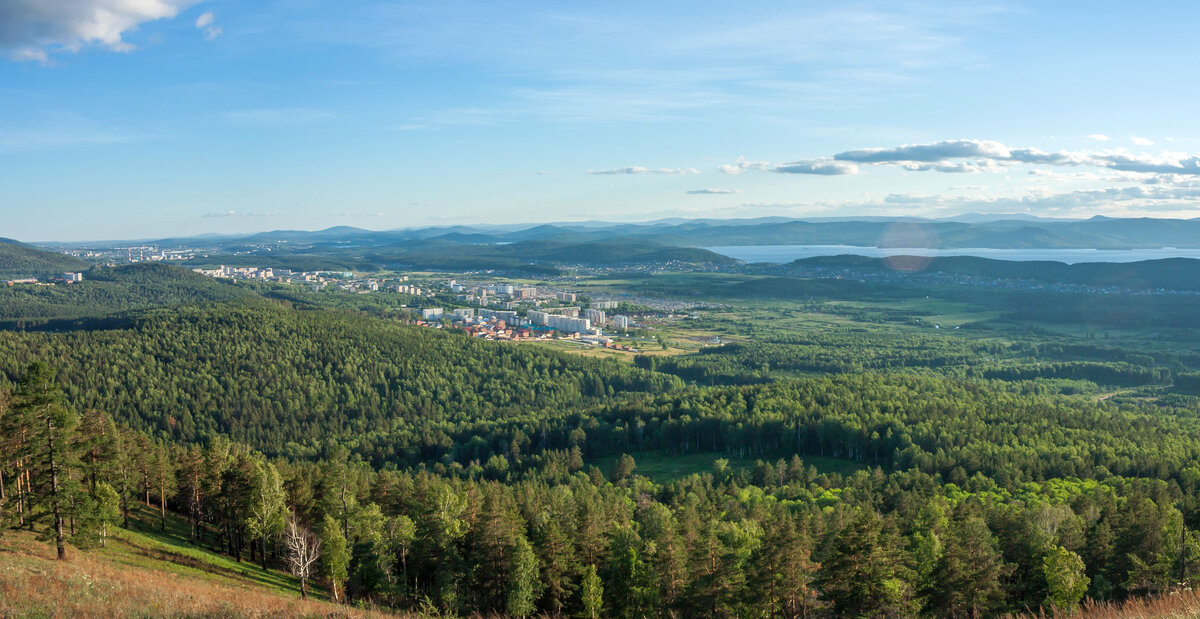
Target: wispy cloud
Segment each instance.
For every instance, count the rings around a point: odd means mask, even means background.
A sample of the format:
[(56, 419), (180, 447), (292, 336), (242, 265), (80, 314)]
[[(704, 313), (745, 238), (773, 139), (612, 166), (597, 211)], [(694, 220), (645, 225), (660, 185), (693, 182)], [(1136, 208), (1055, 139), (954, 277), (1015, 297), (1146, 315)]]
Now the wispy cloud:
[(692, 168), (649, 168), (638, 166), (626, 166), (626, 167), (607, 169), (591, 169), (587, 170), (587, 174), (594, 175), (637, 175), (648, 174), (671, 175), (699, 174), (699, 170)]
[(93, 45), (116, 52), (129, 52), (135, 47), (122, 37), (147, 22), (173, 17), (198, 0), (68, 0), (64, 1), (6, 0), (0, 3), (0, 48), (8, 49), (10, 58), (20, 61), (49, 61), (51, 55), (60, 52), (76, 52)]
[(1155, 142), (1149, 139), (1142, 137), (1136, 136), (1132, 136), (1131, 140), (1135, 145), (1142, 146), (1151, 146), (1155, 144)]
[(214, 24), (215, 18), (214, 14), (210, 11), (201, 14), (195, 21), (195, 27), (201, 30), (204, 34), (205, 40), (212, 40), (222, 35), (224, 30), (221, 27)]
[[(726, 11), (720, 19), (703, 19), (709, 12), (682, 15), (674, 8), (657, 4), (623, 5), (620, 10), (598, 11), (587, 5), (559, 4), (549, 8), (537, 5), (450, 2), (414, 5), (387, 3), (353, 3), (320, 19), (295, 20), (283, 25), (297, 39), (316, 43), (360, 46), (404, 62), (428, 59), (483, 67), (522, 78), (489, 97), (488, 108), (507, 113), (488, 118), (490, 124), (534, 117), (545, 120), (590, 123), (703, 116), (704, 110), (793, 110), (813, 105), (839, 109), (879, 101), (894, 89), (916, 89), (930, 70), (971, 67), (983, 60), (967, 48), (972, 29), (994, 21), (1004, 10), (968, 2), (892, 5), (773, 5), (770, 11)], [(414, 119), (403, 124), (437, 125)]]
[(689, 190), (685, 192), (690, 195), (723, 195), (738, 194), (743, 193), (738, 189), (710, 188), (705, 188), (703, 189)]
[(1085, 136), (1090, 139), (1098, 141), (1106, 142), (1111, 140), (1111, 137), (1101, 134), (1092, 134)]

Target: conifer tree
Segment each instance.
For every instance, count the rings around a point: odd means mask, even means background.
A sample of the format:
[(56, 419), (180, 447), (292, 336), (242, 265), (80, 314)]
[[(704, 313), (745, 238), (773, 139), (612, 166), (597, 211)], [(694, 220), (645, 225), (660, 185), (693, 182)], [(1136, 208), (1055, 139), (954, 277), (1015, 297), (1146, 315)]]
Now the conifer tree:
[(42, 362), (35, 362), (29, 365), (16, 391), (12, 408), (12, 414), (17, 424), (28, 430), (27, 440), (22, 445), (25, 457), (29, 460), (33, 474), (31, 521), (49, 520), (48, 526), (41, 537), (54, 542), (59, 560), (66, 559), (66, 535), (64, 529), (68, 506), (73, 503), (73, 494), (79, 491), (78, 484), (67, 473), (70, 468), (78, 468), (77, 455), (74, 451), (78, 416), (66, 405), (51, 368)]

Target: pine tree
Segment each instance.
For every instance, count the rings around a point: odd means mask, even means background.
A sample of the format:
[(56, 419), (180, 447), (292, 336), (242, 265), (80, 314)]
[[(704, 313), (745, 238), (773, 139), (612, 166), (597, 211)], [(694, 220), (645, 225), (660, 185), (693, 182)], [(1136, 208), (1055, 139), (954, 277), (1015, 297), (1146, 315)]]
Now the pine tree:
[(911, 587), (901, 574), (894, 550), (899, 543), (884, 537), (880, 518), (873, 510), (861, 510), (857, 517), (835, 537), (818, 574), (817, 584), (825, 599), (831, 603), (833, 612), (840, 616), (914, 615)]
[(187, 507), (190, 528), (189, 537), (193, 541), (197, 540), (204, 512), (205, 497), (205, 467), (204, 454), (198, 446), (193, 446), (183, 453), (179, 468), (179, 474), (180, 490), (184, 495)]
[(83, 474), (87, 482), (89, 491), (94, 491), (99, 482), (105, 482), (111, 485), (118, 469), (121, 446), (120, 436), (112, 417), (106, 413), (90, 408), (81, 417), (78, 434)]
[(539, 554), (544, 562), (541, 572), (541, 577), (545, 586), (544, 591), (550, 611), (556, 614), (561, 614), (565, 605), (575, 591), (575, 585), (572, 581), (575, 559), (575, 553), (570, 540), (556, 519), (547, 514), (536, 528)]
[(160, 530), (165, 531), (166, 527), (166, 506), (168, 498), (173, 497), (177, 491), (177, 484), (175, 467), (171, 452), (171, 448), (167, 443), (160, 441), (156, 445), (151, 461), (152, 484), (158, 496), (160, 519)]
[(66, 537), (64, 529), (66, 512), (74, 500), (73, 495), (79, 491), (78, 484), (67, 475), (68, 470), (79, 466), (74, 447), (78, 416), (65, 405), (61, 391), (54, 381), (54, 372), (45, 363), (35, 362), (29, 366), (16, 391), (12, 408), (12, 414), (17, 424), (28, 431), (27, 439), (22, 446), (25, 456), (31, 464), (33, 486), (31, 494), (30, 523), (49, 518), (49, 525), (42, 537), (55, 542), (58, 559), (66, 559)]
[(949, 616), (977, 616), (994, 614), (1004, 597), (1003, 579), (1012, 571), (1012, 567), (1005, 564), (1002, 555), (996, 547), (996, 542), (985, 522), (979, 516), (971, 516), (953, 523), (949, 542), (945, 547), (936, 575), (938, 591), (933, 600), (938, 610)]
[(817, 607), (817, 593), (813, 584), (819, 564), (811, 560), (811, 553), (808, 542), (797, 529), (794, 520), (785, 513), (768, 519), (764, 524), (765, 529), (763, 540), (751, 561), (750, 580), (747, 587), (758, 600), (768, 616), (803, 617)]

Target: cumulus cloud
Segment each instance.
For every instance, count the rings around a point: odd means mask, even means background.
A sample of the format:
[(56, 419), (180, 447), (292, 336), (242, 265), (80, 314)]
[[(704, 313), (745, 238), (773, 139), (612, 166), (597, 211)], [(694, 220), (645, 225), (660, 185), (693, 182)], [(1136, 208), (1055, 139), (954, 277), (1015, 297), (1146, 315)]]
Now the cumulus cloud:
[(902, 166), (909, 171), (937, 171), (947, 173), (970, 173), (991, 172), (1000, 171), (1003, 167), (991, 160), (985, 160), (981, 161), (947, 162), (937, 163), (907, 163)]
[(201, 14), (195, 21), (195, 26), (204, 32), (204, 38), (207, 40), (212, 40), (220, 36), (223, 32), (222, 28), (214, 24), (215, 18), (214, 14), (210, 11)]
[(742, 190), (736, 189), (710, 188), (689, 190), (685, 193), (692, 195), (717, 195), (740, 194)]
[(1131, 140), (1135, 145), (1142, 146), (1151, 146), (1155, 144), (1155, 142), (1149, 139), (1142, 137), (1136, 136), (1132, 136)]
[(775, 172), (789, 174), (832, 175), (842, 175), (857, 174), (859, 170), (858, 166), (851, 163), (827, 160), (802, 160), (778, 164), (771, 169)]
[(649, 168), (638, 166), (626, 166), (626, 167), (607, 169), (591, 169), (587, 170), (587, 174), (596, 175), (635, 175), (650, 174), (671, 175), (698, 174), (699, 170), (692, 168)]
[(981, 158), (1006, 159), (1011, 156), (1010, 150), (999, 142), (984, 140), (947, 140), (929, 144), (904, 145), (890, 148), (866, 148), (847, 151), (834, 155), (834, 160), (861, 163), (923, 162), (931, 163), (960, 158)]
[(958, 172), (991, 170), (998, 166), (1025, 164), (1064, 166), (1092, 166), (1122, 172), (1165, 174), (1200, 175), (1200, 155), (1165, 152), (1158, 155), (1135, 153), (1122, 149), (1095, 151), (1067, 151), (1047, 152), (1034, 148), (1011, 148), (999, 142), (987, 140), (961, 139), (886, 148), (867, 148), (847, 151), (833, 155), (834, 161), (864, 164), (894, 164), (916, 171)]
[(134, 46), (124, 40), (123, 35), (136, 29), (143, 23), (173, 17), (198, 0), (2, 0), (0, 4), (0, 47), (6, 50), (12, 59), (20, 61), (48, 61), (51, 54), (62, 51), (77, 52), (91, 44), (113, 51), (124, 52), (132, 50)]
[(763, 171), (770, 170), (772, 166), (767, 162), (760, 162), (748, 161), (740, 157), (734, 164), (727, 164), (719, 165), (717, 169), (721, 172), (727, 174), (735, 175), (743, 173), (747, 171)]

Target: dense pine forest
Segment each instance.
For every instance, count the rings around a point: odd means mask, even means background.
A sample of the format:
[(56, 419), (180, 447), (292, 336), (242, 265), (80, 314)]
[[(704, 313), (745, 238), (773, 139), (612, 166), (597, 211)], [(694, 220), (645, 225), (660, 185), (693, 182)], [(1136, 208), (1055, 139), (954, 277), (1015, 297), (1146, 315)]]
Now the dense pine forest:
[[(948, 313), (808, 298), (769, 306), (728, 297), (718, 309), (694, 311), (676, 334), (719, 333), (730, 341), (684, 354), (598, 359), (531, 344), (478, 341), (460, 332), (413, 326), (396, 305), (196, 279), (191, 274), (133, 269), (95, 277), (89, 289), (13, 291), (6, 319), (31, 321), (0, 332), (0, 531), (33, 530), (65, 556), (97, 546), (137, 513), (186, 519), (188, 541), (254, 566), (288, 569), (310, 590), (340, 602), (422, 613), (585, 616), (976, 616), (1073, 610), (1086, 600), (1120, 600), (1168, 593), (1200, 575), (1200, 407), (1197, 353), (1186, 332), (1097, 340), (1101, 326), (1060, 334), (1004, 316), (955, 330), (928, 327)], [(79, 300), (71, 314), (47, 322), (37, 299), (53, 293)]]

